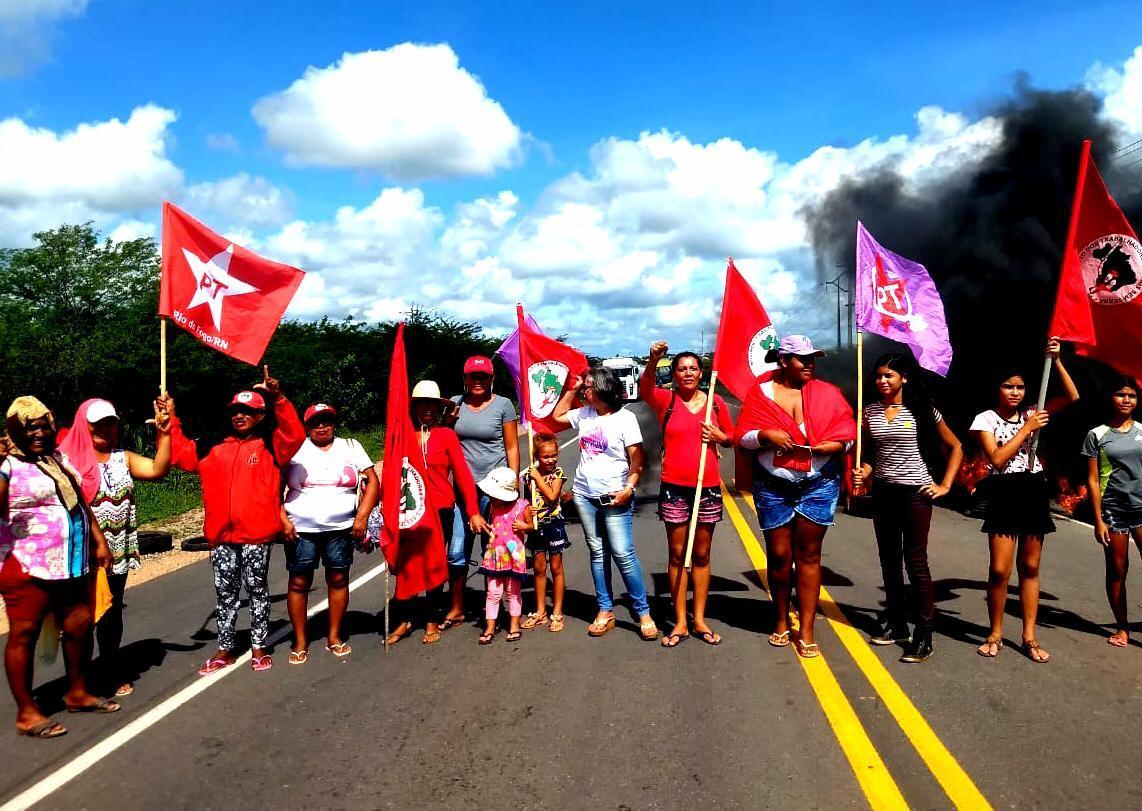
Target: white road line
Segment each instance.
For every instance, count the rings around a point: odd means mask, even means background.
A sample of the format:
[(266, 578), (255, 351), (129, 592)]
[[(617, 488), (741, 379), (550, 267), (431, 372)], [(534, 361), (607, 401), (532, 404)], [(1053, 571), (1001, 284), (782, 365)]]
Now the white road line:
[(560, 445), (559, 448), (561, 450), (569, 446), (578, 440), (578, 436), (577, 434), (566, 442)]
[[(251, 654), (248, 650), (230, 666), (210, 675), (198, 679), (115, 732), (1, 806), (0, 811), (16, 811), (30, 808), (139, 735), (174, 711), (234, 672), (251, 659)], [(379, 564), (350, 582), (348, 590), (352, 591), (370, 581), (385, 571), (385, 567)], [(287, 624), (267, 640), (267, 646), (273, 646), (292, 630)], [(310, 608), (307, 616), (311, 617), (329, 607), (327, 599)]]

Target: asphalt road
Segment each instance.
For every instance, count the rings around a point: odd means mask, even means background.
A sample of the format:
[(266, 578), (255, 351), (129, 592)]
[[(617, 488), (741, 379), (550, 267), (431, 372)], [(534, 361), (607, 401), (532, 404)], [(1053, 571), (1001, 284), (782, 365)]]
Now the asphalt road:
[[(63, 715), (58, 665), (37, 672), (42, 699), (72, 731), (54, 742), (0, 736), (0, 790), (9, 807), (210, 809), (242, 804), (291, 808), (537, 807), (660, 808), (1140, 807), (1137, 730), (1142, 719), (1142, 651), (1107, 646), (1101, 556), (1086, 527), (1062, 522), (1044, 551), (1041, 642), (1055, 657), (1038, 666), (1020, 654), (1016, 603), (1010, 604), (1006, 647), (995, 661), (974, 654), (985, 630), (986, 541), (975, 521), (937, 510), (930, 547), (940, 613), (935, 657), (923, 665), (898, 664), (899, 648), (871, 648), (864, 640), (882, 596), (871, 525), (864, 519), (841, 515), (825, 541), (826, 620), (817, 622), (824, 656), (811, 662), (765, 644), (774, 616), (762, 584), (763, 557), (750, 504), (736, 496), (715, 536), (710, 621), (726, 640), (717, 648), (691, 638), (672, 651), (639, 640), (633, 618), (621, 611), (618, 629), (598, 640), (584, 633), (595, 612), (586, 548), (578, 525), (570, 528), (573, 545), (566, 555), (568, 624), (564, 633), (526, 632), (521, 642), (478, 646), (476, 624), (447, 632), (439, 645), (423, 646), (418, 635), (383, 653), (380, 643), (385, 580), (371, 572), (378, 558), (358, 556), (349, 620), (354, 654), (338, 660), (315, 643), (307, 665), (287, 666), (288, 637), (277, 646), (274, 670), (255, 675), (246, 664), (203, 680), (194, 673), (214, 644), (210, 566), (200, 563), (128, 591), (126, 650), (141, 675), (122, 712), (106, 717)], [(645, 476), (635, 520), (636, 546), (655, 595), (651, 606), (661, 626), (669, 622), (664, 535), (654, 513), (656, 470)], [(272, 565), (275, 627), (284, 627), (284, 557), (276, 550)], [(650, 459), (657, 457), (657, 426), (648, 410), (636, 403)], [(472, 577), (467, 597), (473, 619), (482, 605), (482, 582)], [(575, 444), (563, 451), (564, 467), (574, 467)]]

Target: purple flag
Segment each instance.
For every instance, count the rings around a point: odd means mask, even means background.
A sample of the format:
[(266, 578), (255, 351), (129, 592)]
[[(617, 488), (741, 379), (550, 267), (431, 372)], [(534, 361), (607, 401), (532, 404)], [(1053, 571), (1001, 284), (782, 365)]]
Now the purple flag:
[[(518, 403), (523, 403), (523, 398), (520, 380), (519, 330), (517, 328), (504, 340), (494, 354), (502, 359), (509, 370), (515, 387)], [(524, 319), (528, 328), (541, 334), (545, 334), (531, 315), (527, 314)], [(521, 427), (527, 428), (528, 423), (526, 415), (527, 409), (521, 408), (519, 415)]]
[(924, 266), (882, 248), (858, 220), (857, 227), (855, 308), (857, 329), (879, 335), (908, 345), (921, 367), (946, 377), (953, 356), (942, 301), (936, 287)]

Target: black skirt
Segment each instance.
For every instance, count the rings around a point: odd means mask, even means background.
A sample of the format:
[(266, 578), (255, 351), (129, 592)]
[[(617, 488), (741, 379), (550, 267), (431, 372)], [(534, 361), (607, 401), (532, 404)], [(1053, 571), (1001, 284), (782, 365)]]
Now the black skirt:
[(1044, 535), (1054, 532), (1056, 528), (1050, 513), (1050, 497), (1048, 484), (1044, 473), (1015, 473), (990, 475), (981, 483), (987, 503), (985, 519), (980, 531), (991, 534), (1026, 535)]

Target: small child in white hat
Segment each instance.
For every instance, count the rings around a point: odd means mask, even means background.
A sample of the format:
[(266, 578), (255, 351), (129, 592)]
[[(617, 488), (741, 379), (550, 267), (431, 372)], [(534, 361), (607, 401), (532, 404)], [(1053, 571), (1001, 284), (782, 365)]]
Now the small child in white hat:
[(479, 570), (486, 576), (485, 631), (479, 638), (479, 644), (490, 644), (494, 639), (500, 604), (506, 595), (510, 620), (509, 632), (505, 641), (516, 642), (521, 638), (520, 621), (522, 610), (522, 583), (527, 574), (525, 543), (525, 532), (532, 528), (533, 517), (530, 507), (520, 495), (516, 475), (511, 468), (501, 467), (493, 470), (476, 485), (491, 498), (489, 518), (490, 536)]

